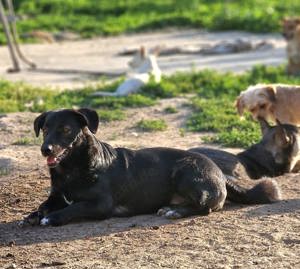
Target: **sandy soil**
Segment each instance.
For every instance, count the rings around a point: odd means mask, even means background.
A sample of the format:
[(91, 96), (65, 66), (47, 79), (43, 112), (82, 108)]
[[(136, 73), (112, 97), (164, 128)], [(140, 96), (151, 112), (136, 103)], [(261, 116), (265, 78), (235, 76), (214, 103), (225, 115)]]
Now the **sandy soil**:
[[(289, 174), (276, 179), (282, 188), (284, 200), (276, 204), (249, 206), (227, 203), (223, 211), (213, 213), (205, 217), (195, 217), (172, 221), (154, 215), (145, 215), (128, 218), (115, 218), (103, 221), (89, 221), (71, 224), (61, 227), (40, 227), (18, 228), (17, 222), (34, 209), (45, 199), (49, 190), (49, 178), (45, 163), (40, 154), (38, 145), (12, 145), (22, 137), (33, 138), (32, 122), (36, 115), (32, 113), (14, 113), (0, 117), (0, 209), (0, 268), (205, 268), (285, 268), (300, 268), (300, 174)], [(194, 146), (203, 145), (200, 134), (186, 132), (183, 137), (179, 130), (183, 125), (190, 110), (184, 105), (186, 98), (164, 100), (156, 106), (140, 109), (131, 109), (126, 112), (130, 121), (115, 122), (101, 125), (97, 137), (116, 146), (125, 146), (136, 148), (147, 146), (171, 146), (184, 149)], [(163, 132), (145, 133), (139, 131), (133, 126), (142, 118), (164, 118), (168, 123), (168, 130)], [(164, 114), (163, 109), (171, 104), (175, 106), (181, 111), (175, 114)]]
[(86, 84), (91, 84), (98, 81), (102, 74), (112, 75), (127, 72), (127, 63), (131, 56), (123, 57), (117, 56), (117, 53), (124, 51), (125, 49), (136, 48), (142, 45), (150, 48), (158, 45), (171, 47), (176, 46), (184, 47), (188, 46), (201, 47), (204, 45), (213, 45), (221, 41), (233, 41), (239, 38), (253, 42), (266, 41), (273, 44), (273, 48), (268, 50), (248, 51), (249, 52), (221, 55), (201, 55), (197, 54), (187, 55), (176, 55), (159, 57), (158, 62), (163, 74), (169, 74), (179, 71), (195, 69), (197, 70), (209, 68), (221, 71), (229, 71), (240, 72), (249, 69), (255, 65), (259, 64), (272, 65), (278, 65), (286, 62), (285, 49), (285, 42), (280, 34), (254, 34), (235, 31), (211, 33), (199, 30), (170, 30), (163, 32), (159, 32), (102, 38), (97, 38), (90, 40), (57, 43), (51, 44), (35, 44), (21, 45), (25, 55), (35, 61), (38, 67), (36, 71), (31, 71), (25, 68), (21, 73), (6, 73), (6, 71), (11, 65), (7, 47), (0, 47), (0, 77), (15, 81), (21, 80), (36, 85), (43, 86), (48, 85), (53, 87), (66, 88), (72, 88), (81, 87)]

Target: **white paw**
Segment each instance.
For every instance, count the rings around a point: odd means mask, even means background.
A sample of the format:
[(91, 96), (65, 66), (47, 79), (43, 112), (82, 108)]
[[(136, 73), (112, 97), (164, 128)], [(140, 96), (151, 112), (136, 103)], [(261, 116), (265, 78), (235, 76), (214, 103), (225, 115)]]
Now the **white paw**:
[(157, 215), (160, 216), (165, 216), (166, 213), (171, 210), (169, 207), (162, 207), (164, 208), (160, 208), (157, 212)]
[(157, 213), (157, 215), (165, 217), (169, 219), (175, 219), (182, 218), (182, 215), (175, 210), (173, 210), (169, 207), (164, 207), (160, 209), (159, 209)]
[(180, 213), (179, 213), (174, 210), (171, 210), (165, 213), (165, 217), (169, 219), (177, 219), (182, 217)]
[(48, 218), (46, 217), (45, 217), (41, 219), (40, 224), (40, 225), (44, 226), (49, 225), (49, 221), (50, 222)]
[(23, 220), (21, 221), (19, 221), (17, 225), (20, 227), (26, 226), (25, 225), (25, 221)]

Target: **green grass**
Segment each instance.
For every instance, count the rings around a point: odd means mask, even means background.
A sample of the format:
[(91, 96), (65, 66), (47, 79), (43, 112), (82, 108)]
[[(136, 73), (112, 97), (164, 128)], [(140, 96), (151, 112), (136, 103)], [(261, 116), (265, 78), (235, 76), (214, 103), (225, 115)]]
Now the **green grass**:
[(51, 89), (34, 87), (23, 83), (14, 83), (3, 80), (0, 80), (0, 113), (14, 112), (19, 111), (24, 111), (41, 112), (47, 110), (62, 108), (83, 107), (89, 107), (101, 110), (100, 115), (106, 121), (117, 119), (121, 119), (125, 117), (121, 111), (121, 109), (129, 107), (141, 107), (153, 105), (156, 101), (155, 98), (137, 94), (126, 97), (114, 98), (116, 97), (94, 97), (90, 95), (97, 90), (109, 90), (117, 87), (117, 82), (106, 86), (102, 86), (97, 89), (87, 88), (71, 91), (66, 90), (64, 91), (56, 91)]
[(194, 112), (187, 122), (188, 129), (192, 131), (210, 131), (217, 134), (213, 136), (209, 136), (205, 138), (206, 142), (216, 143), (220, 143), (225, 146), (240, 147), (247, 147), (258, 141), (260, 137), (260, 133), (258, 124), (250, 119), (249, 114), (245, 120), (241, 120), (237, 114), (235, 109), (233, 106), (233, 102), (232, 98), (219, 98), (218, 100), (212, 99), (195, 98), (192, 103), (192, 107), (194, 108)]
[(99, 114), (100, 121), (109, 122), (113, 121), (117, 121), (124, 120), (126, 117), (125, 113), (122, 111), (118, 109), (107, 109), (105, 110), (97, 110), (98, 116)]
[(164, 111), (166, 113), (170, 114), (174, 114), (179, 112), (177, 108), (172, 106), (169, 106), (165, 108)]
[[(161, 29), (165, 27), (186, 27), (205, 28), (211, 30), (244, 30), (256, 32), (278, 32), (280, 29), (279, 21), (284, 17), (300, 14), (300, 2), (293, 0), (280, 1), (276, 0), (254, 0), (250, 1), (242, 0), (229, 1), (217, 0), (191, 0), (187, 1), (171, 0), (116, 0), (112, 1), (106, 0), (19, 0), (14, 1), (17, 13), (23, 19), (18, 22), (19, 33), (25, 33), (34, 30), (43, 30), (51, 32), (66, 30), (77, 32), (83, 37), (89, 37), (97, 35), (113, 35), (128, 32), (137, 32), (155, 29)], [(4, 44), (4, 38), (3, 31), (0, 30), (0, 43)]]
[(152, 119), (150, 120), (142, 120), (138, 122), (136, 126), (141, 130), (143, 131), (150, 132), (159, 131), (163, 131), (167, 129), (167, 125), (165, 121), (161, 119)]
[(39, 138), (25, 137), (21, 137), (17, 139), (17, 140), (12, 143), (12, 145), (18, 145), (22, 146), (31, 145), (41, 145), (42, 141), (41, 135)]
[(13, 171), (13, 168), (11, 167), (0, 167), (0, 178), (8, 175)]
[[(243, 74), (223, 73), (206, 70), (198, 72), (180, 73), (175, 74), (169, 77), (164, 77), (161, 83), (157, 84), (153, 82), (146, 86), (141, 93), (125, 97), (118, 98), (114, 97), (92, 97), (91, 94), (97, 89), (87, 88), (75, 91), (64, 91), (60, 92), (52, 90), (32, 87), (25, 84), (17, 83), (12, 83), (0, 80), (0, 112), (30, 111), (39, 112), (51, 109), (78, 107), (90, 107), (97, 110), (102, 121), (120, 120), (125, 119), (124, 109), (131, 107), (135, 108), (149, 106), (156, 104), (157, 99), (173, 97), (188, 93), (193, 93), (195, 97), (192, 98), (191, 103), (193, 111), (186, 124), (187, 129), (193, 131), (206, 131), (213, 132), (216, 134), (206, 138), (207, 141), (235, 147), (246, 147), (259, 140), (260, 134), (258, 124), (250, 119), (249, 114), (243, 122), (238, 116), (234, 107), (234, 101), (236, 97), (241, 91), (246, 89), (249, 85), (259, 83), (277, 83), (300, 84), (300, 77), (294, 77), (285, 75), (285, 66), (277, 67), (258, 66)], [(148, 124), (150, 129), (154, 128), (165, 128), (162, 122), (148, 122), (142, 121), (140, 124), (142, 128)], [(115, 89), (120, 81), (113, 84), (99, 87), (97, 90), (110, 90)], [(174, 112), (174, 108), (170, 107), (166, 109), (167, 113)], [(33, 106), (28, 106), (29, 102)]]

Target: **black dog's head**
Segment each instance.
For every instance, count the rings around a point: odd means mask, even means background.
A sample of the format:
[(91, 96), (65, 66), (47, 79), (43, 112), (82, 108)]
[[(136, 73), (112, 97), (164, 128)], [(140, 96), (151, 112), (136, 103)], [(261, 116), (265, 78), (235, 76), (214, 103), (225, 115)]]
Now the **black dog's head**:
[(34, 130), (37, 137), (38, 137), (41, 129), (43, 133), (44, 139), (41, 149), (43, 156), (47, 157), (47, 163), (49, 167), (56, 167), (63, 159), (67, 157), (74, 144), (78, 142), (79, 136), (83, 134), (82, 130), (87, 127), (92, 133), (96, 133), (99, 125), (99, 119), (97, 113), (93, 110), (85, 108), (77, 110), (66, 109), (62, 110), (44, 112), (34, 120)]
[(300, 128), (289, 124), (281, 124), (277, 119), (277, 125), (271, 126), (263, 119), (259, 118), (260, 123), (263, 136), (261, 143), (263, 144), (265, 149), (272, 155), (276, 164), (285, 167), (286, 172), (290, 172), (294, 169), (296, 165), (300, 160)]

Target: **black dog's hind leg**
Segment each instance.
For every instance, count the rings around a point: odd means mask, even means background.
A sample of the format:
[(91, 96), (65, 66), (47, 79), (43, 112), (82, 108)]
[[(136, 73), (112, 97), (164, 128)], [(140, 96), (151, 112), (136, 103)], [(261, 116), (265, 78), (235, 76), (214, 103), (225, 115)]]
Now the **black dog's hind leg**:
[(51, 193), (47, 200), (42, 203), (39, 207), (38, 210), (31, 213), (20, 222), (20, 225), (23, 226), (28, 224), (31, 225), (38, 225), (40, 224), (40, 220), (50, 213), (56, 211), (65, 207), (68, 206), (68, 205), (63, 197), (63, 195), (56, 193)]
[(227, 192), (226, 193), (225, 177), (219, 168), (210, 160), (204, 157), (198, 156), (200, 157), (194, 157), (182, 159), (178, 164), (173, 173), (173, 179), (176, 195), (180, 197), (182, 201), (176, 205), (172, 205), (172, 201), (170, 201), (170, 205), (157, 211), (158, 214), (172, 219), (186, 217), (193, 215), (207, 215), (212, 211), (218, 210), (222, 208), (225, 201)]
[(89, 201), (79, 202), (72, 204), (67, 207), (51, 213), (42, 218), (40, 222), (41, 225), (48, 225), (57, 226), (65, 224), (73, 220), (84, 218), (104, 219), (110, 216), (112, 212), (113, 205), (111, 197), (104, 200), (106, 201), (101, 200), (101, 202), (97, 201)]

